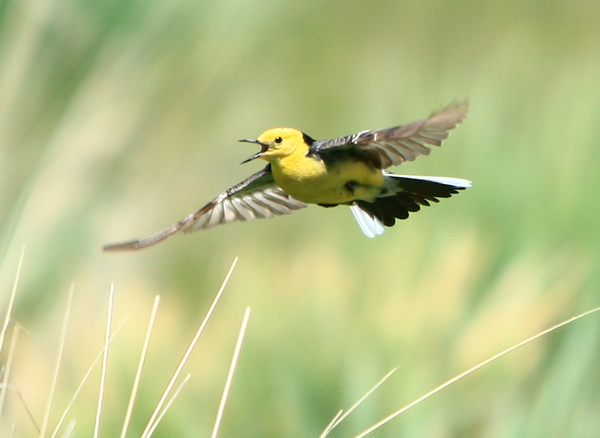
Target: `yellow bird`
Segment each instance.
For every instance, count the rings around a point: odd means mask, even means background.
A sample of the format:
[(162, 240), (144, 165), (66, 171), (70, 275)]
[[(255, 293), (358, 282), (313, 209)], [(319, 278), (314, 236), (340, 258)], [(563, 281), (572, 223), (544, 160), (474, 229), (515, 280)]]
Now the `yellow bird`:
[(410, 212), (415, 212), (440, 198), (446, 198), (471, 186), (470, 181), (458, 178), (397, 175), (383, 170), (391, 166), (414, 160), (421, 155), (427, 155), (432, 151), (427, 145), (440, 146), (451, 130), (466, 118), (469, 105), (466, 100), (449, 106), (423, 120), (387, 129), (373, 131), (369, 130), (331, 140), (317, 141), (298, 130), (291, 128), (276, 128), (265, 131), (255, 140), (239, 140), (260, 145), (261, 150), (242, 163), (260, 158), (269, 162), (265, 168), (224, 192), (200, 209), (168, 228), (148, 237), (122, 243), (106, 245), (103, 249), (110, 251), (141, 249), (159, 242), (180, 231), (189, 232), (238, 221), (247, 221), (287, 214), (312, 204), (328, 207), (348, 204), (365, 236), (374, 237), (384, 232), (383, 226), (393, 227), (396, 219), (406, 219)]

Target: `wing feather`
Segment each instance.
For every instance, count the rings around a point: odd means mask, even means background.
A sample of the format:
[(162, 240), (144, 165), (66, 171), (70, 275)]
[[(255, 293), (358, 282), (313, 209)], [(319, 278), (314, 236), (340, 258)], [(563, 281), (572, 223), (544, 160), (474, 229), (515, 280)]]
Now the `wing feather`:
[(454, 128), (466, 118), (469, 107), (468, 101), (464, 100), (453, 104), (433, 114), (425, 119), (408, 124), (380, 130), (367, 130), (356, 134), (325, 141), (315, 141), (311, 147), (311, 153), (334, 158), (337, 151), (346, 150), (353, 148), (374, 151), (379, 156), (380, 160), (372, 160), (373, 164), (381, 168), (386, 168), (393, 165), (399, 165), (406, 161), (413, 161), (421, 155), (428, 155), (432, 150), (426, 145), (440, 146), (443, 140), (449, 136), (449, 131)]
[(187, 232), (209, 228), (221, 224), (225, 224), (237, 221), (249, 221), (261, 218), (270, 218), (279, 215), (289, 214), (296, 210), (307, 207), (306, 203), (297, 200), (290, 196), (275, 184), (269, 164), (264, 169), (256, 173), (249, 178), (224, 192), (200, 209), (168, 228), (145, 238), (104, 246), (104, 250), (109, 251), (135, 250), (144, 248), (157, 243), (180, 231)]
[(261, 200), (259, 194), (251, 197), (245, 197), (244, 201), (253, 209), (257, 218), (270, 218), (275, 216), (265, 204)]
[(234, 206), (235, 210), (238, 212), (240, 221), (249, 221), (253, 220), (257, 218), (253, 210), (244, 202), (242, 198), (234, 198), (230, 200)]

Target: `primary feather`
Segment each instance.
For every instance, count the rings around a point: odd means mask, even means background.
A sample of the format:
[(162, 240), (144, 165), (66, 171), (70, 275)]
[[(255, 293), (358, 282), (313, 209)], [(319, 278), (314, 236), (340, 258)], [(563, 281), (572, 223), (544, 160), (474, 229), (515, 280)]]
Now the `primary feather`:
[(374, 160), (373, 164), (382, 169), (409, 161), (413, 161), (421, 155), (428, 155), (432, 150), (426, 145), (441, 146), (443, 140), (449, 136), (449, 131), (454, 128), (466, 118), (469, 108), (469, 102), (465, 100), (449, 106), (433, 114), (427, 118), (408, 124), (380, 130), (368, 130), (335, 139), (322, 141), (315, 141), (310, 148), (313, 153), (326, 154), (330, 150), (349, 148), (368, 150), (375, 153), (372, 157), (377, 157), (380, 161)]

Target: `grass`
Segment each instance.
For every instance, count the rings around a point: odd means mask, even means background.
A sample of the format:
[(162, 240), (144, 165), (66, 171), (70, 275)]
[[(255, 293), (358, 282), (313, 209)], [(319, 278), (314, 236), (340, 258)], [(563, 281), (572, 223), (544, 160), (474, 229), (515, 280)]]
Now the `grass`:
[[(218, 290), (222, 274), (238, 255), (241, 261), (226, 297), (199, 345), (201, 353), (189, 366), (196, 370), (183, 395), (187, 398), (167, 414), (155, 436), (210, 435), (236, 324), (248, 304), (253, 308), (252, 325), (219, 436), (318, 436), (340, 406), (349, 406), (392, 367), (400, 367), (391, 378), (331, 434), (351, 436), (438, 384), (523, 338), (598, 304), (600, 210), (593, 196), (598, 183), (600, 9), (593, 2), (6, 2), (0, 6), (0, 287), (6, 308), (22, 245), (28, 244), (15, 317), (26, 331), (21, 331), (11, 374), (36, 419), (42, 418), (64, 309), (63, 291), (77, 285), (62, 362), (66, 376), (83, 376), (101, 348), (102, 310), (110, 283), (117, 285), (115, 322), (138, 301), (150, 309), (152, 296), (164, 296), (152, 341), (145, 377), (163, 383), (190, 333), (209, 304), (209, 291)], [(188, 236), (178, 236), (146, 252), (115, 257), (101, 253), (102, 244), (152, 233), (184, 216), (257, 168), (236, 165), (255, 151), (236, 143), (272, 126), (294, 125), (318, 139), (411, 121), (466, 95), (473, 104), (469, 119), (431, 156), (393, 170), (416, 174), (448, 175), (473, 180), (473, 189), (416, 214), (409, 220), (371, 241), (360, 234), (348, 210), (310, 208), (276, 220), (234, 225)], [(372, 436), (598, 436), (598, 325), (594, 317), (532, 344), (420, 405)], [(100, 435), (119, 433), (130, 396), (121, 383), (130, 380), (140, 359), (131, 346), (140, 346), (148, 312), (133, 312), (130, 324), (133, 329), (112, 341)], [(67, 377), (54, 394), (55, 404), (66, 403), (79, 383), (75, 377)], [(76, 431), (93, 431), (93, 421), (88, 410), (75, 407)], [(159, 385), (137, 401), (136, 409), (149, 412)], [(80, 407), (97, 403), (97, 392), (81, 393)], [(8, 391), (7, 413), (18, 407)], [(132, 432), (144, 430), (133, 418)]]
[[(65, 420), (101, 356), (100, 382), (98, 392), (93, 436), (99, 436), (103, 410), (104, 396), (107, 385), (107, 370), (110, 345), (117, 333), (111, 328), (114, 309), (115, 287), (111, 285), (108, 299), (106, 328), (103, 348), (88, 370), (54, 426), (49, 425), (50, 414), (53, 407), (53, 396), (56, 389), (73, 302), (74, 288), (70, 289), (60, 335), (56, 363), (53, 369), (53, 375), (41, 425), (39, 426), (20, 390), (9, 382), (19, 333), (23, 329), (15, 322), (0, 389), (0, 418), (2, 415), (6, 394), (9, 388), (18, 396), (13, 399), (22, 403), (23, 412), (27, 415), (11, 422), (11, 436), (15, 436), (17, 425), (25, 419), (30, 421), (40, 437), (72, 436), (77, 421), (73, 418), (63, 430)], [(229, 281), (237, 262), (236, 258), (231, 267), (200, 325), (185, 351), (145, 426), (140, 436), (148, 438), (153, 435), (160, 422), (191, 377), (189, 373), (184, 379), (180, 379), (182, 372), (214, 312)], [(482, 368), (510, 353), (558, 329), (599, 311), (599, 306), (546, 329), (491, 356), (432, 389), (401, 408), (393, 412), (354, 437), (361, 438), (371, 434), (414, 407)], [(140, 382), (161, 297), (156, 295), (152, 308), (142, 349), (120, 435), (123, 438), (127, 436), (139, 390)], [(243, 318), (210, 438), (217, 438), (232, 385), (234, 373), (238, 365), (241, 349), (248, 326), (251, 311), (247, 306)], [(394, 368), (389, 372), (372, 388), (348, 409), (339, 411), (318, 437), (325, 438), (337, 427), (398, 369)], [(12, 315), (12, 306), (9, 304), (0, 335), (3, 341)], [(10, 303), (14, 302), (23, 259), (22, 255), (20, 262)], [(176, 389), (175, 384), (180, 381)]]

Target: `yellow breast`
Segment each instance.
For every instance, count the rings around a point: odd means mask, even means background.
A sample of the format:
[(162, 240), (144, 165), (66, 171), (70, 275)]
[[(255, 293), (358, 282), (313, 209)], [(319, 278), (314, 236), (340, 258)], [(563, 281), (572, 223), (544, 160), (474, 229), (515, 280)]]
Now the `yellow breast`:
[(303, 153), (297, 153), (270, 162), (275, 182), (291, 196), (306, 203), (325, 204), (344, 204), (359, 199), (371, 201), (378, 195), (383, 184), (383, 175), (381, 171), (361, 161), (347, 160), (327, 166), (319, 157), (308, 157)]

